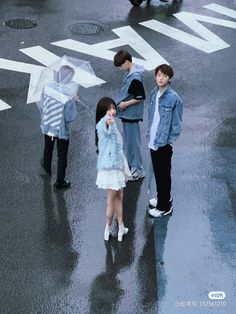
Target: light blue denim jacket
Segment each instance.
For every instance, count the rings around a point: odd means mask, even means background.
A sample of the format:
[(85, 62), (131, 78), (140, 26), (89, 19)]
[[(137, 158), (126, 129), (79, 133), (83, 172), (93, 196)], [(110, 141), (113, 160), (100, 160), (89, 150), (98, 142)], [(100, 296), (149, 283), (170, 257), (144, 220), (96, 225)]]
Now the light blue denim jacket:
[(124, 110), (122, 111), (119, 110), (118, 106), (120, 102), (129, 100), (133, 98), (133, 96), (128, 93), (128, 90), (132, 81), (132, 80), (136, 79), (142, 82), (143, 84), (144, 76), (144, 67), (140, 65), (134, 63), (130, 71), (127, 71), (124, 75), (121, 88), (115, 100), (117, 105), (117, 117), (132, 120), (142, 119), (143, 117), (144, 105), (144, 101), (140, 101), (139, 103), (129, 106)]
[[(159, 110), (160, 120), (156, 135), (154, 142), (155, 148), (162, 147), (168, 144), (171, 144), (177, 139), (181, 132), (182, 116), (183, 108), (183, 104), (178, 94), (169, 86), (167, 86), (164, 92), (159, 99)], [(154, 116), (156, 102), (156, 98), (158, 90), (158, 87), (155, 87), (151, 92), (149, 104), (148, 109), (148, 124), (147, 137), (150, 138), (150, 131)]]
[(108, 118), (107, 114), (97, 123), (96, 127), (98, 138), (98, 158), (97, 167), (98, 171), (103, 170), (124, 170), (124, 161), (123, 142), (122, 137), (119, 131), (116, 126), (115, 120), (111, 125), (107, 126), (106, 122)]

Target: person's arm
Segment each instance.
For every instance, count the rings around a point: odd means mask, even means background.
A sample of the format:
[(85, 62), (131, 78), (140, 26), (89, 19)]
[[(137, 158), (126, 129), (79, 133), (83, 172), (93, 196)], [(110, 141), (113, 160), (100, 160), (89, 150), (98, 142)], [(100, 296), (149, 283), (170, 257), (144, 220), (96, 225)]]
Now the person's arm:
[(73, 100), (68, 101), (65, 105), (64, 109), (64, 113), (65, 121), (70, 122), (71, 122), (76, 118), (77, 114), (76, 100), (73, 99)]
[(145, 93), (144, 89), (143, 84), (142, 82), (136, 79), (133, 79), (129, 87), (128, 92), (130, 94), (132, 98), (128, 100), (124, 101), (123, 101), (119, 104), (119, 108), (121, 111), (124, 110), (129, 106), (137, 104), (145, 99)]
[(173, 110), (172, 117), (172, 122), (169, 137), (169, 142), (172, 143), (178, 138), (181, 132), (182, 126), (182, 121), (183, 105), (182, 101), (179, 99), (177, 99)]

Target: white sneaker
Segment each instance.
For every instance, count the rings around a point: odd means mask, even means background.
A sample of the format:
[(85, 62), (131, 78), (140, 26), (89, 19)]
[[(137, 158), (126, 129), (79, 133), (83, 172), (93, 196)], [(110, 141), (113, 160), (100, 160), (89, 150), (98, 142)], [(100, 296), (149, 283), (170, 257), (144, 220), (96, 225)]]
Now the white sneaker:
[(135, 171), (136, 172), (132, 173), (132, 176), (127, 180), (130, 181), (138, 181), (136, 180), (143, 179), (145, 177), (145, 173), (143, 170), (143, 172), (139, 174)]
[(145, 177), (145, 172), (144, 171), (138, 175), (137, 176), (137, 180), (142, 179)]
[(123, 223), (120, 227), (119, 225), (118, 237), (118, 241), (121, 242), (123, 238), (123, 235), (126, 235), (128, 233), (129, 229), (124, 227)]
[[(149, 200), (149, 206), (155, 208), (157, 207), (157, 202), (158, 202), (157, 198), (153, 198)], [(172, 206), (173, 199), (172, 196), (170, 200), (171, 201), (169, 201)]]
[(148, 210), (149, 215), (151, 215), (153, 217), (157, 218), (158, 217), (162, 217), (165, 212), (163, 211), (158, 210), (155, 208)]
[(155, 208), (151, 209), (148, 211), (151, 216), (156, 218), (161, 217), (162, 217), (172, 214), (173, 210), (172, 205), (169, 210), (170, 211), (161, 211)]
[(149, 206), (156, 208), (157, 204), (157, 198), (153, 198), (149, 200)]

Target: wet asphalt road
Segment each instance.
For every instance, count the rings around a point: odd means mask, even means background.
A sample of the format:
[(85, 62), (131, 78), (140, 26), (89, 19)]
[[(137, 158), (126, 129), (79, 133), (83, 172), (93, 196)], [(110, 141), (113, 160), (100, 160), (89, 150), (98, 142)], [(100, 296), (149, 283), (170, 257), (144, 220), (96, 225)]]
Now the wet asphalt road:
[[(39, 165), (43, 147), (43, 140), (39, 127), (39, 115), (35, 104), (26, 104), (29, 80), (29, 75), (0, 69), (0, 99), (9, 104), (11, 109), (0, 111), (1, 182), (0, 187), (0, 313), (4, 314), (137, 313), (173, 314), (178, 313), (235, 313), (235, 266), (236, 172), (236, 147), (235, 82), (236, 64), (235, 60), (236, 42), (235, 29), (206, 24), (208, 28), (230, 44), (229, 48), (208, 54), (142, 27), (137, 23), (155, 18), (169, 25), (175, 26), (175, 19), (170, 14), (179, 11), (189, 11), (198, 14), (206, 14), (202, 6), (213, 2), (208, 0), (194, 1), (184, 1), (171, 12), (154, 0), (149, 7), (144, 2), (140, 8), (133, 8), (128, 1), (77, 1), (73, 0), (63, 1), (1, 1), (0, 3), (0, 58), (4, 58), (39, 65), (36, 61), (21, 53), (19, 49), (39, 45), (59, 55), (66, 54), (90, 61), (95, 73), (108, 82), (100, 87), (91, 88), (83, 97), (90, 109), (81, 111), (72, 128), (67, 176), (72, 181), (72, 188), (64, 193), (53, 193), (52, 186), (55, 179), (56, 157), (53, 166), (53, 176), (51, 180), (45, 175)], [(105, 245), (103, 238), (105, 215), (106, 193), (96, 188), (96, 156), (94, 144), (94, 110), (97, 100), (104, 95), (113, 97), (120, 84), (121, 74), (109, 61), (50, 45), (54, 41), (71, 38), (90, 44), (116, 38), (110, 29), (130, 25), (172, 64), (175, 70), (173, 85), (184, 101), (183, 131), (174, 148), (172, 177), (173, 181), (174, 212), (171, 217), (151, 220), (146, 214), (148, 201), (146, 177), (143, 181), (128, 183), (124, 198), (124, 221), (131, 230), (120, 246), (115, 238)], [(104, 31), (94, 35), (74, 35), (67, 29), (68, 25), (81, 20), (96, 21), (103, 25)], [(38, 23), (38, 27), (28, 30), (16, 30), (8, 28), (1, 23), (15, 17), (34, 18)], [(147, 171), (149, 163), (144, 121), (142, 127), (144, 164)], [(145, 85), (148, 97), (154, 83), (153, 71), (146, 71)], [(227, 295), (221, 302), (208, 299), (209, 291), (223, 291)], [(220, 5), (236, 10), (235, 1), (216, 1)], [(233, 20), (213, 12), (211, 16)]]

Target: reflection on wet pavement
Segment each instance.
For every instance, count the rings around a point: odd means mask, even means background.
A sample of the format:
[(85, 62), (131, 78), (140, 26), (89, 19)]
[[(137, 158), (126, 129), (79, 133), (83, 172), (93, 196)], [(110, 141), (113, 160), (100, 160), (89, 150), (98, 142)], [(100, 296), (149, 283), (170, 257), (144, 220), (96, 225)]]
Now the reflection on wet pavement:
[(73, 237), (68, 218), (68, 209), (65, 201), (63, 192), (56, 193), (54, 194), (51, 186), (51, 182), (46, 178), (43, 183), (43, 196), (45, 211), (45, 233), (46, 249), (45, 254), (47, 251), (46, 257), (48, 266), (54, 270), (59, 269), (62, 276), (65, 276), (61, 280), (65, 285), (66, 281), (69, 285), (70, 279), (70, 273), (72, 273), (78, 261), (78, 254), (73, 248)]

